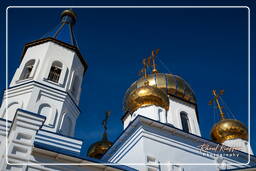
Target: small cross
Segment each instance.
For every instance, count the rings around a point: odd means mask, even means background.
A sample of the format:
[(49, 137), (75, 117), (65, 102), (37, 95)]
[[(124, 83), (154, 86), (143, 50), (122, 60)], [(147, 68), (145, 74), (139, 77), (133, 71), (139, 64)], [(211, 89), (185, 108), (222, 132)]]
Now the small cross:
[(214, 97), (212, 98), (214, 99), (210, 100), (208, 104), (211, 105), (212, 105), (214, 100), (216, 101), (217, 107), (219, 109), (220, 113), (221, 120), (225, 119), (223, 111), (222, 112), (223, 106), (220, 105), (219, 101), (219, 97), (224, 94), (224, 90), (220, 90), (219, 94), (216, 93), (216, 90), (213, 90), (212, 92)]

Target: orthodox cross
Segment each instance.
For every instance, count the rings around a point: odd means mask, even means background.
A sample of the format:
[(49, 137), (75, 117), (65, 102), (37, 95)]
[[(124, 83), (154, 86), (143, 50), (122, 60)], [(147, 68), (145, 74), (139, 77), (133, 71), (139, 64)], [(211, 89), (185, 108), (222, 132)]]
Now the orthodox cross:
[(104, 129), (103, 139), (106, 140), (107, 140), (107, 122), (109, 118), (111, 112), (109, 111), (108, 110), (105, 114), (105, 118), (102, 122), (102, 125)]
[(140, 72), (139, 75), (143, 75), (145, 80), (144, 84), (146, 85), (150, 84), (149, 83), (147, 79), (148, 76), (147, 71), (148, 67), (150, 67), (150, 64), (151, 60), (148, 56), (148, 58), (144, 58), (142, 61), (143, 67)]
[(152, 62), (152, 66), (153, 68), (152, 73), (158, 73), (158, 70), (156, 68), (156, 64), (155, 60), (160, 50), (158, 47), (158, 49), (154, 50), (156, 51), (152, 50), (152, 53), (150, 57), (148, 58), (151, 58)]
[(212, 92), (214, 97), (212, 98), (214, 99), (210, 100), (208, 104), (211, 105), (213, 104), (213, 101), (215, 101), (217, 105), (217, 109), (218, 108), (220, 112), (220, 116), (221, 120), (225, 119), (223, 111), (222, 112), (223, 106), (221, 106), (219, 101), (219, 97), (224, 94), (224, 90), (220, 90), (219, 94), (216, 93), (216, 90), (213, 90)]

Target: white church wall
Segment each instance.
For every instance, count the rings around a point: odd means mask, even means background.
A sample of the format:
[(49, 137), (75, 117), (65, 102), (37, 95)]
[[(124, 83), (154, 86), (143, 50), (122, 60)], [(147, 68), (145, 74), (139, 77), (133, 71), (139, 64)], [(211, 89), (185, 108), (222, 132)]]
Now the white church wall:
[(13, 120), (15, 114), (17, 109), (20, 108), (26, 109), (29, 104), (29, 100), (31, 96), (32, 90), (32, 86), (30, 85), (25, 85), (21, 87), (16, 87), (5, 90), (3, 98), (3, 102), (0, 109), (0, 117), (6, 119), (11, 120), (9, 121)]
[(196, 135), (201, 136), (200, 130), (197, 118), (196, 109), (195, 105), (193, 105), (178, 99), (174, 97), (169, 96), (170, 102), (169, 106), (169, 110), (167, 111), (161, 107), (153, 105), (142, 107), (141, 107), (131, 114), (127, 114), (127, 116), (123, 119), (124, 123), (124, 130), (138, 115), (142, 116), (158, 121), (162, 123), (167, 123), (172, 125), (180, 129), (182, 129), (181, 117), (180, 116), (181, 112), (185, 112), (187, 115), (189, 122), (189, 132)]
[[(9, 115), (8, 120), (12, 120), (15, 114), (17, 108), (21, 108), (47, 117), (45, 122), (44, 129), (51, 131), (58, 132), (62, 129), (60, 126), (62, 121), (61, 116), (64, 112), (68, 114), (72, 122), (72, 125), (66, 125), (64, 126), (70, 129), (68, 132), (63, 132), (64, 135), (73, 136), (74, 134), (76, 120), (80, 112), (77, 105), (75, 103), (67, 93), (39, 84), (35, 82), (31, 82), (26, 84), (15, 87), (8, 90), (8, 96), (7, 105), (9, 106), (8, 111)], [(0, 112), (2, 118), (6, 118), (6, 92), (3, 99), (4, 103), (1, 107)]]
[[(130, 166), (139, 170), (139, 171), (143, 171), (144, 170), (144, 166), (141, 164), (145, 163), (145, 158), (144, 156), (145, 152), (143, 147), (143, 143), (142, 138), (138, 135), (142, 134), (142, 129), (138, 128), (135, 134), (130, 137), (127, 141), (122, 144), (120, 144), (121, 146), (115, 153), (115, 155), (113, 155), (107, 160), (114, 163), (118, 163), (123, 165), (127, 165), (137, 163), (139, 164), (135, 166), (134, 165)], [(104, 156), (103, 159), (104, 160), (105, 160), (109, 157)], [(129, 133), (126, 134), (129, 135)]]
[(11, 171), (13, 169), (7, 165), (6, 160), (7, 158), (8, 163), (15, 163), (19, 162), (22, 163), (26, 163), (28, 160), (32, 150), (34, 138), (38, 130), (44, 122), (45, 118), (37, 115), (35, 115), (29, 112), (21, 110), (17, 110), (17, 112), (12, 126), (9, 131), (8, 142), (8, 152), (7, 157), (4, 152), (1, 157), (0, 170), (5, 170), (9, 167)]
[(75, 53), (75, 57), (73, 61), (72, 66), (73, 66), (71, 70), (72, 76), (70, 77), (70, 81), (69, 85), (68, 90), (72, 96), (73, 96), (77, 104), (79, 104), (80, 97), (82, 89), (81, 88), (82, 83), (83, 81), (84, 71), (84, 67), (81, 62), (77, 55)]
[(141, 107), (134, 112), (133, 113), (132, 115), (127, 114), (127, 115), (124, 119), (124, 130), (138, 115), (146, 117), (160, 122), (165, 123), (167, 122), (167, 114), (165, 109), (161, 107), (153, 105), (151, 105), (149, 106)]
[(180, 129), (182, 129), (182, 127), (180, 115), (181, 112), (185, 112), (187, 114), (189, 121), (190, 133), (195, 134), (199, 136), (201, 136), (200, 130), (197, 118), (196, 110), (195, 105), (193, 105), (178, 99), (174, 97), (169, 96), (170, 101), (169, 106), (170, 106), (168, 111), (167, 114), (167, 122)]
[(126, 115), (123, 119), (123, 129), (125, 129), (130, 123), (132, 119), (132, 118), (131, 114), (126, 114)]
[[(218, 144), (184, 132), (180, 130), (143, 117), (138, 116), (133, 123), (129, 126), (112, 147), (102, 158), (111, 162), (124, 163), (132, 161), (135, 162), (139, 161), (143, 163), (150, 163), (140, 166), (139, 170), (146, 170), (152, 167), (150, 162), (154, 162), (155, 169), (158, 169), (162, 171), (168, 171), (172, 169), (181, 169), (193, 171), (204, 170), (214, 171), (219, 169), (228, 168), (238, 168), (242, 164), (248, 162), (248, 155), (237, 151), (233, 153), (240, 156), (218, 156), (219, 152), (214, 152), (208, 151), (202, 152), (200, 147), (204, 144), (214, 147), (216, 147)], [(208, 163), (210, 165), (198, 166), (203, 163)], [(183, 166), (184, 163), (192, 165)], [(137, 164), (134, 168), (138, 169)], [(140, 143), (140, 147), (136, 145)], [(149, 161), (148, 158), (153, 159)], [(253, 162), (256, 162), (255, 158)], [(194, 164), (198, 162), (198, 165)], [(232, 164), (229, 166), (226, 164)], [(237, 166), (233, 164), (239, 164)]]
[[(75, 52), (71, 50), (52, 42), (46, 42), (49, 44), (49, 48), (48, 49), (42, 65), (42, 69), (40, 71), (39, 77), (37, 81), (40, 81), (45, 80), (42, 83), (52, 86), (56, 88), (59, 88), (63, 90), (67, 90), (67, 86), (69, 83), (70, 71), (72, 67), (72, 60), (73, 62), (75, 56)], [(62, 65), (60, 77), (58, 83), (48, 80), (48, 76), (52, 65), (55, 61), (59, 61)]]
[[(49, 43), (45, 43), (35, 46), (29, 47), (24, 55), (23, 60), (22, 60), (20, 65), (16, 71), (14, 76), (10, 84), (10, 87), (15, 86), (15, 85), (24, 83), (27, 81), (31, 81), (29, 80), (38, 78), (38, 75), (41, 68), (42, 67), (44, 66), (44, 59), (46, 54), (49, 47)], [(30, 78), (23, 80), (20, 79), (20, 77), (24, 68), (25, 64), (30, 60), (33, 60), (33, 58), (36, 62), (36, 67), (33, 67), (32, 72), (34, 74), (30, 75), (34, 77), (32, 79), (30, 76)]]

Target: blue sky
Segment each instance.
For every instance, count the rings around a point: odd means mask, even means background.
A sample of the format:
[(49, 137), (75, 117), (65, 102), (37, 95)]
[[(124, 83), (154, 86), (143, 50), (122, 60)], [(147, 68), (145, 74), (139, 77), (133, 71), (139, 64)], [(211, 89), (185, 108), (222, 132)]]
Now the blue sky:
[[(81, 52), (89, 66), (84, 78), (80, 103), (81, 112), (76, 127), (76, 137), (85, 140), (84, 151), (92, 143), (101, 139), (103, 131), (101, 123), (107, 110), (112, 111), (108, 125), (109, 131), (109, 138), (112, 142), (119, 136), (123, 129), (121, 119), (123, 113), (122, 106), (124, 94), (128, 87), (139, 77), (137, 73), (142, 67), (141, 60), (145, 57), (150, 55), (152, 49), (161, 48), (157, 62), (160, 72), (179, 75), (189, 83), (196, 95), (198, 107), (201, 133), (203, 137), (209, 139), (210, 129), (217, 120), (213, 113), (213, 107), (208, 105), (208, 101), (212, 98), (211, 89), (225, 89), (223, 98), (236, 118), (248, 126), (248, 9), (244, 8), (227, 9), (229, 8), (215, 9), (210, 8), (202, 9), (175, 8), (161, 9), (157, 8), (143, 9), (103, 9), (73, 8), (78, 17), (74, 32)], [(63, 9), (9, 9), (8, 48), (9, 69), (8, 74), (10, 81), (16, 69), (19, 65), (24, 44), (34, 40), (40, 39), (43, 35), (51, 30), (60, 22), (59, 15)], [(255, 131), (255, 106), (252, 102), (251, 121), (251, 131)], [(255, 90), (253, 73), (255, 69), (251, 66), (252, 84), (251, 97)], [(0, 81), (0, 90), (5, 88), (5, 79), (3, 74)], [(256, 148), (255, 135), (252, 139), (252, 146), (255, 152)], [(252, 51), (251, 62), (255, 60), (254, 50)], [(229, 113), (227, 117), (234, 117)], [(2, 51), (1, 56), (6, 56)]]

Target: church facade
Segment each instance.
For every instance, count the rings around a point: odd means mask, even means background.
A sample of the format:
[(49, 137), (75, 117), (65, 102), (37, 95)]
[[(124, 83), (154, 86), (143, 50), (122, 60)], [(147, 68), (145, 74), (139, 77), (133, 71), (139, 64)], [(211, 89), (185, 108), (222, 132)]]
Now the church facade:
[[(8, 89), (4, 93), (3, 102), (0, 109), (0, 157), (0, 170), (35, 171), (75, 170), (82, 171), (96, 170), (113, 171), (122, 170), (133, 171), (164, 171), (233, 170), (252, 170), (256, 165), (256, 159), (247, 140), (248, 136), (247, 129), (240, 121), (226, 118), (220, 106), (220, 121), (213, 126), (212, 133), (212, 141), (201, 137), (196, 100), (195, 94), (189, 84), (179, 76), (167, 73), (161, 73), (156, 69), (155, 60), (159, 50), (153, 51), (149, 59), (143, 61), (144, 67), (142, 71), (143, 76), (132, 84), (126, 93), (124, 103), (124, 114), (122, 118), (124, 130), (114, 143), (108, 141), (106, 131), (104, 134), (102, 140), (94, 144), (89, 148), (88, 155), (80, 154), (83, 142), (74, 136), (76, 121), (80, 114), (79, 105), (83, 76), (87, 69), (87, 64), (79, 51), (73, 30), (76, 20), (76, 14), (71, 10), (65, 10), (61, 15), (61, 23), (55, 31), (46, 37), (26, 44), (23, 53), (21, 62), (14, 75)], [(213, 91), (214, 101), (219, 106), (218, 96), (222, 95)], [(148, 71), (152, 65), (152, 71)]]

